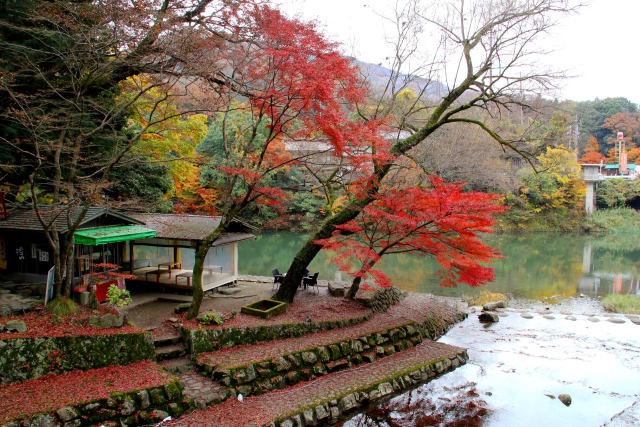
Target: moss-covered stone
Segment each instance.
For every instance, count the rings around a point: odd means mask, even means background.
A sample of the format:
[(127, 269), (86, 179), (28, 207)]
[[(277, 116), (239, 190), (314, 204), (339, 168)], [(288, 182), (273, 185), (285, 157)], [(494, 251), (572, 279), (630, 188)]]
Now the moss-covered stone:
[(200, 328), (191, 328), (183, 327), (180, 332), (187, 347), (192, 355), (219, 350), (223, 346), (230, 346), (252, 344), (263, 341), (291, 338), (313, 333), (361, 323), (371, 318), (371, 313), (342, 321), (322, 321), (307, 323), (296, 323), (269, 325), (241, 328), (218, 328), (214, 329)]
[(128, 364), (144, 360), (155, 360), (153, 341), (150, 333), (140, 333), (55, 337), (25, 338), (0, 340), (0, 383), (7, 383), (37, 378), (45, 374), (54, 373), (58, 374), (79, 369), (85, 370), (115, 365)]

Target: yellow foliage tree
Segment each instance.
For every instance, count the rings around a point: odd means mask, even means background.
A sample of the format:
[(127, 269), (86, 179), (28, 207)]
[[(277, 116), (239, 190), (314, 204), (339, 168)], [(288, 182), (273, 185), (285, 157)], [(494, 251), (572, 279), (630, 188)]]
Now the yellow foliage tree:
[(547, 147), (546, 151), (539, 155), (537, 159), (540, 167), (540, 173), (531, 173), (523, 179), (524, 185), (521, 190), (523, 194), (527, 195), (530, 207), (535, 211), (559, 209), (575, 210), (580, 209), (583, 203), (586, 190), (581, 178), (581, 169), (576, 160), (576, 154), (562, 146), (556, 148)]
[(179, 110), (177, 100), (182, 94), (175, 93), (165, 86), (155, 86), (146, 76), (133, 76), (122, 83), (123, 96), (128, 96), (142, 94), (133, 104), (128, 119), (128, 126), (133, 129), (142, 130), (139, 140), (132, 150), (153, 161), (168, 163), (170, 167), (169, 172), (174, 182), (174, 188), (169, 196), (175, 195), (199, 177), (199, 168), (195, 165), (193, 160), (197, 157), (195, 149), (207, 133), (207, 116), (203, 114), (189, 114)]

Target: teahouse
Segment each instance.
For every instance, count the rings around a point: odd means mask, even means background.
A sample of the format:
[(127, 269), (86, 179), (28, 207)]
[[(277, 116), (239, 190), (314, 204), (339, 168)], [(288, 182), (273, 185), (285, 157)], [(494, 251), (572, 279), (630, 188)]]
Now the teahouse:
[[(196, 215), (127, 213), (91, 206), (74, 234), (74, 283), (85, 283), (96, 278), (96, 271), (102, 271), (106, 267), (113, 269), (120, 267), (121, 271), (135, 275), (135, 280), (164, 289), (168, 287), (190, 290), (195, 251), (201, 244), (208, 233), (215, 229), (220, 222), (220, 217)], [(42, 226), (34, 210), (29, 208), (7, 211), (7, 218), (0, 221), (0, 272), (22, 280), (43, 281), (53, 264), (52, 250), (48, 243)], [(234, 221), (229, 229), (212, 246), (206, 260), (202, 286), (208, 290), (234, 281), (238, 273), (237, 243), (241, 241), (255, 238), (252, 227), (239, 221)], [(45, 205), (40, 211), (46, 222), (55, 222), (56, 228), (63, 235), (69, 231), (69, 218), (73, 223), (81, 213), (80, 208), (57, 210)], [(113, 278), (109, 276), (109, 283), (113, 282)]]

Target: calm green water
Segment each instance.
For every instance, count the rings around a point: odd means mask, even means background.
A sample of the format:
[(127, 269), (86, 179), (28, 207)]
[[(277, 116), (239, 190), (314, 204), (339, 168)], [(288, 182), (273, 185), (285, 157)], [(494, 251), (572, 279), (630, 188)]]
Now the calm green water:
[[(405, 290), (451, 296), (469, 295), (486, 290), (508, 294), (518, 298), (540, 299), (557, 295), (569, 297), (580, 294), (592, 296), (602, 296), (612, 293), (634, 293), (640, 295), (640, 235), (608, 236), (589, 236), (573, 234), (547, 233), (536, 234), (494, 235), (487, 236), (486, 242), (499, 248), (504, 258), (493, 263), (496, 272), (494, 281), (485, 287), (474, 289), (464, 285), (453, 288), (440, 287), (434, 273), (439, 268), (431, 259), (412, 255), (391, 255), (383, 259), (379, 266), (392, 280), (396, 286)], [(292, 258), (306, 239), (307, 235), (296, 233), (264, 233), (256, 240), (241, 243), (239, 248), (240, 274), (269, 275), (274, 267), (285, 272)], [(320, 271), (320, 279), (331, 280), (351, 280), (331, 263), (331, 252), (321, 251), (309, 268), (313, 272)]]

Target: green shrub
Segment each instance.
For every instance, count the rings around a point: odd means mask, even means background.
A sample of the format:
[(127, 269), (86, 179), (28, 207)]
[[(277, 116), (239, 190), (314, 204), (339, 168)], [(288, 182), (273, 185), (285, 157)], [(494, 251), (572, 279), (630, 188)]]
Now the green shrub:
[(223, 318), (221, 314), (212, 310), (198, 314), (197, 320), (200, 324), (207, 325), (213, 325), (211, 324), (221, 325), (223, 322)]
[(633, 198), (640, 196), (640, 181), (636, 180), (610, 179), (603, 182), (597, 192), (596, 200), (598, 207), (611, 208), (618, 207), (622, 207)]
[(132, 299), (129, 291), (125, 289), (120, 289), (115, 285), (111, 285), (107, 292), (107, 302), (112, 305), (122, 307), (132, 302)]
[(629, 314), (640, 314), (640, 297), (630, 294), (625, 294), (621, 295), (615, 294), (610, 294), (603, 298), (602, 303), (605, 310), (611, 312)]
[(634, 234), (639, 226), (640, 228), (640, 213), (633, 209), (629, 208), (614, 208), (610, 209), (597, 210), (591, 215), (587, 217), (587, 225), (590, 229), (597, 230), (599, 229), (622, 234)]

